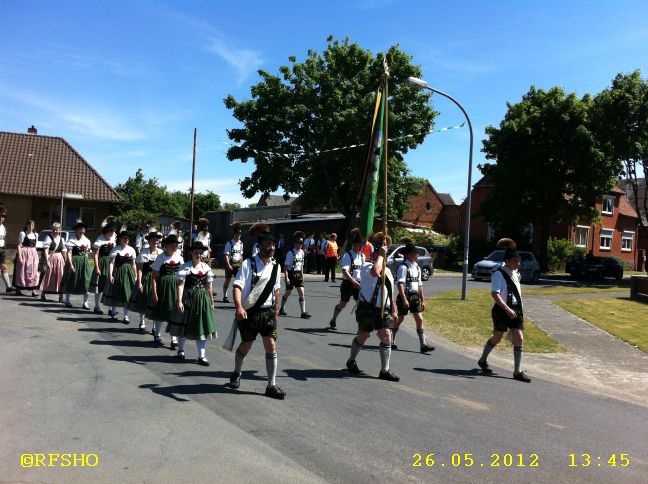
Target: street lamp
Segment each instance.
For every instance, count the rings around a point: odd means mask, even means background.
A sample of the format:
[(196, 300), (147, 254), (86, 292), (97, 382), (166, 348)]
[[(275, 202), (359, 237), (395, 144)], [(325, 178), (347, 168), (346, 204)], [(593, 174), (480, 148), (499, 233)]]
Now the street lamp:
[(407, 82), (411, 85), (420, 89), (427, 89), (433, 92), (441, 95), (449, 99), (459, 107), (466, 119), (469, 128), (470, 136), (469, 158), (468, 177), (466, 205), (466, 220), (463, 263), (462, 292), (461, 299), (466, 300), (466, 291), (468, 270), (469, 256), (470, 228), (471, 207), (472, 169), (473, 137), (473, 131), (471, 122), (467, 113), (461, 104), (451, 96), (443, 92), (429, 86), (427, 82), (421, 79), (413, 77), (408, 77)]

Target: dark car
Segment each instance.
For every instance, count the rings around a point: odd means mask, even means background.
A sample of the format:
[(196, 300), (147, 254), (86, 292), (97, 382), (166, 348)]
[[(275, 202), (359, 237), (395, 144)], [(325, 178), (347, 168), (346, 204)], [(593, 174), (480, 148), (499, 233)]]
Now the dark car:
[(611, 277), (621, 281), (624, 270), (622, 262), (614, 257), (608, 257), (590, 256), (586, 257), (580, 256), (569, 258), (566, 264), (566, 271), (574, 278), (584, 278), (603, 279), (607, 277)]

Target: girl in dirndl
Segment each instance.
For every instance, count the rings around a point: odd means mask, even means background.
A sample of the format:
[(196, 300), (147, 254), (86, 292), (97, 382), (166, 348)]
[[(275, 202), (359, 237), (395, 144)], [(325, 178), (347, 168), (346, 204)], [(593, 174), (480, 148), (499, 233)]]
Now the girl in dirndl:
[(184, 360), (185, 356), (184, 347), (185, 339), (195, 340), (198, 352), (197, 363), (203, 366), (209, 366), (209, 362), (205, 355), (207, 339), (216, 338), (216, 325), (213, 312), (214, 308), (212, 286), (213, 276), (210, 266), (206, 263), (201, 261), (202, 255), (207, 248), (201, 241), (196, 241), (188, 248), (192, 260), (183, 264), (177, 274), (178, 284), (178, 309), (169, 326), (171, 334), (179, 338), (178, 358)]
[[(154, 340), (157, 345), (163, 346), (161, 338), (162, 322), (169, 321), (177, 306), (177, 283), (176, 274), (183, 263), (183, 259), (178, 253), (178, 235), (170, 234), (162, 241), (164, 252), (156, 257), (152, 267), (151, 295), (147, 309), (147, 317), (153, 320)], [(171, 349), (175, 350), (178, 346), (177, 337), (172, 335)]]
[(159, 253), (159, 243), (164, 236), (154, 228), (143, 237), (147, 242), (146, 247), (142, 248), (139, 253), (136, 260), (137, 272), (136, 288), (133, 292), (129, 306), (129, 310), (134, 310), (140, 314), (140, 323), (139, 328), (141, 332), (145, 332), (146, 328), (146, 310), (151, 291), (152, 268), (153, 264)]
[(66, 243), (61, 234), (61, 224), (57, 222), (52, 224), (52, 235), (45, 238), (43, 242), (43, 246), (46, 265), (45, 274), (41, 283), (41, 301), (47, 301), (45, 294), (59, 294), (59, 302), (63, 302), (62, 284), (62, 280), (65, 269), (65, 257), (67, 252)]
[(66, 295), (65, 306), (69, 308), (73, 306), (70, 300), (71, 294), (83, 294), (83, 303), (82, 308), (86, 310), (90, 309), (88, 303), (90, 281), (92, 272), (92, 268), (87, 255), (91, 252), (91, 242), (85, 235), (86, 226), (82, 221), (78, 221), (73, 228), (75, 231), (75, 236), (70, 238), (66, 243), (67, 253), (67, 264), (63, 279), (63, 291)]
[(35, 231), (35, 224), (33, 220), (28, 220), (25, 225), (24, 230), (19, 234), (17, 251), (14, 268), (14, 285), (17, 295), (23, 295), (21, 290), (32, 290), (31, 297), (37, 297), (36, 290), (39, 285), (39, 256), (36, 247), (38, 239), (38, 235)]
[(123, 307), (124, 316), (123, 321), (124, 324), (129, 324), (129, 311), (128, 306), (135, 286), (136, 272), (137, 270), (135, 262), (136, 256), (135, 249), (129, 245), (130, 237), (128, 231), (121, 231), (117, 239), (118, 244), (112, 250), (109, 256), (109, 277), (108, 282), (105, 286), (102, 299), (102, 303), (112, 308), (110, 315), (113, 320), (116, 319), (115, 307)]
[[(90, 284), (90, 292), (94, 293), (95, 302), (94, 313), (99, 315), (103, 314), (100, 304), (102, 295), (109, 277), (110, 263), (110, 254), (116, 244), (115, 227), (113, 223), (108, 223), (101, 228), (102, 234), (95, 241), (93, 245), (94, 268)], [(109, 314), (116, 314), (113, 307), (109, 307)]]

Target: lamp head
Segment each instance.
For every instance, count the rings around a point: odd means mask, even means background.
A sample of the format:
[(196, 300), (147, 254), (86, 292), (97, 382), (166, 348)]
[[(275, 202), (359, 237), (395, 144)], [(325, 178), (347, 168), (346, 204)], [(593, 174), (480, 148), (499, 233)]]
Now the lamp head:
[(407, 77), (407, 82), (411, 85), (420, 89), (423, 89), (428, 87), (428, 83), (425, 81), (421, 79), (414, 77)]

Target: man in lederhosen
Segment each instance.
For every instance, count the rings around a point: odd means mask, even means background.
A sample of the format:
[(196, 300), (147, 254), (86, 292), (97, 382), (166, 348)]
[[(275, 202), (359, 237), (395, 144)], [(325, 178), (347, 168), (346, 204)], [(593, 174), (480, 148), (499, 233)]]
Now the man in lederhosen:
[(287, 300), (291, 293), (293, 288), (296, 288), (299, 298), (299, 302), (302, 319), (308, 319), (312, 317), (306, 310), (304, 287), (304, 270), (305, 254), (303, 248), (304, 232), (300, 231), (296, 231), (293, 235), (294, 243), (294, 248), (287, 252), (283, 267), (285, 280), (286, 290), (281, 300), (280, 315), (286, 315), (285, 306)]
[(232, 277), (236, 275), (241, 266), (243, 259), (243, 251), (244, 247), (241, 238), (241, 233), (242, 231), (240, 222), (235, 222), (232, 224), (233, 230), (233, 237), (225, 246), (224, 253), (225, 279), (223, 285), (223, 302), (228, 303), (230, 302), (227, 296), (229, 285)]
[[(350, 356), (346, 364), (348, 371), (355, 374), (361, 374), (355, 359), (372, 331), (376, 330), (380, 341), (379, 350), (381, 361), (381, 370), (377, 378), (390, 381), (400, 381), (399, 377), (390, 370), (391, 342), (393, 323), (397, 316), (396, 305), (393, 301), (394, 295), (394, 281), (390, 270), (383, 266), (391, 240), (389, 236), (383, 236), (383, 232), (377, 232), (372, 238), (372, 242), (376, 249), (373, 256), (373, 262), (367, 262), (362, 266), (360, 296), (356, 312), (356, 320), (358, 324), (358, 332), (352, 343)], [(385, 291), (383, 291), (381, 277), (383, 269), (385, 270)]]
[(366, 260), (364, 255), (361, 252), (363, 242), (363, 238), (360, 233), (359, 229), (353, 229), (350, 234), (352, 242), (352, 248), (343, 255), (341, 266), (343, 279), (340, 288), (340, 302), (335, 306), (333, 316), (330, 321), (330, 330), (337, 330), (336, 320), (338, 316), (345, 307), (352, 297), (357, 301), (359, 297), (361, 284), (360, 283), (361, 271), (362, 267)]
[(420, 268), (416, 261), (419, 255), (418, 249), (412, 243), (407, 243), (402, 251), (405, 258), (402, 264), (398, 267), (396, 281), (398, 289), (397, 303), (398, 313), (398, 317), (393, 330), (393, 337), (392, 349), (397, 349), (395, 342), (395, 336), (406, 315), (411, 312), (414, 318), (416, 325), (417, 334), (419, 338), (421, 354), (436, 350), (435, 347), (427, 344), (423, 323), (422, 314), (425, 308), (425, 301)]
[(514, 368), (513, 379), (527, 383), (531, 381), (521, 370), (521, 363), (523, 351), (523, 316), (520, 279), (520, 275), (517, 269), (521, 260), (514, 243), (511, 239), (503, 239), (498, 242), (498, 246), (507, 245), (504, 257), (504, 264), (493, 271), (491, 278), (491, 295), (495, 303), (491, 311), (494, 327), (493, 335), (486, 343), (481, 357), (477, 363), (485, 374), (493, 374), (487, 362), (487, 358), (490, 353), (501, 340), (504, 334), (508, 329), (512, 339), (514, 355)]
[(266, 224), (258, 223), (251, 227), (250, 233), (257, 236), (259, 254), (244, 261), (233, 283), (233, 296), (235, 307), (235, 317), (242, 340), (235, 353), (235, 368), (230, 378), (230, 387), (235, 389), (240, 387), (240, 379), (244, 360), (256, 339), (257, 335), (261, 334), (266, 354), (266, 366), (268, 378), (268, 384), (265, 392), (266, 396), (277, 399), (284, 399), (287, 394), (276, 385), (277, 361), (277, 348), (276, 344), (280, 289), (280, 276), (278, 263), (274, 259), (275, 241)]

